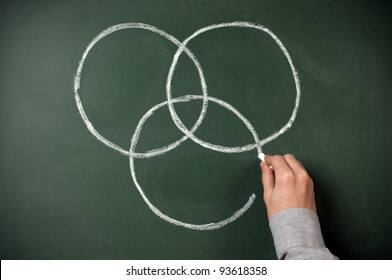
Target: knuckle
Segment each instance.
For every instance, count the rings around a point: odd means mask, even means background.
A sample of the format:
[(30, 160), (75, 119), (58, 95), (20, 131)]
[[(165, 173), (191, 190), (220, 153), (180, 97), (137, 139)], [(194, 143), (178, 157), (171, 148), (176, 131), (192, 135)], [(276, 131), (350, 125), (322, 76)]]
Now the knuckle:
[(279, 155), (273, 155), (272, 157), (271, 155), (271, 160), (276, 160), (282, 157)]
[(294, 173), (290, 170), (288, 170), (284, 171), (281, 175), (281, 178), (283, 182), (289, 183), (293, 183), (295, 181), (295, 177)]
[(308, 183), (311, 179), (307, 172), (305, 170), (301, 170), (297, 172), (297, 176), (299, 181), (303, 183)]
[(298, 181), (300, 185), (307, 189), (309, 188), (310, 190), (312, 186), (311, 179), (308, 177), (304, 178), (299, 179), (299, 181)]
[(305, 191), (313, 191), (314, 187), (313, 181), (311, 177), (305, 172), (304, 172), (300, 175), (298, 175), (297, 179), (299, 184), (304, 190)]
[(285, 158), (295, 159), (294, 155), (289, 153), (290, 154), (285, 154), (284, 157)]

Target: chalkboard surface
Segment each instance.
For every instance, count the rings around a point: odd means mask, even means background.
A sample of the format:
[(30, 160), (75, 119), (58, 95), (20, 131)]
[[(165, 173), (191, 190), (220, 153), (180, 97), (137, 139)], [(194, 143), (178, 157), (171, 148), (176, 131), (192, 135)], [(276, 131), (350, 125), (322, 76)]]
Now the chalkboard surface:
[[(250, 124), (261, 140), (284, 128), (294, 113), (299, 91), (301, 96), (294, 122), (277, 138), (262, 145), (263, 152), (271, 154), (293, 153), (302, 161), (314, 179), (318, 210), (325, 241), (332, 252), (342, 259), (391, 259), (392, 210), (392, 191), (390, 165), (392, 161), (392, 86), (391, 81), (392, 5), (387, 1), (139, 1), (0, 1), (0, 258), (6, 259), (276, 259), (263, 200), (254, 134), (245, 124)], [(232, 26), (200, 32), (185, 45), (180, 44), (195, 32), (214, 24), (244, 22), (267, 28), (271, 34), (260, 29)], [(141, 26), (151, 26), (162, 33), (143, 28), (118, 28), (112, 33), (96, 37), (112, 26), (137, 23)], [(207, 224), (203, 230), (174, 225), (172, 219), (194, 225)], [(222, 147), (246, 147), (240, 153), (218, 151)], [(168, 79), (170, 83), (171, 103), (167, 101)], [(191, 135), (187, 132), (200, 122)]]

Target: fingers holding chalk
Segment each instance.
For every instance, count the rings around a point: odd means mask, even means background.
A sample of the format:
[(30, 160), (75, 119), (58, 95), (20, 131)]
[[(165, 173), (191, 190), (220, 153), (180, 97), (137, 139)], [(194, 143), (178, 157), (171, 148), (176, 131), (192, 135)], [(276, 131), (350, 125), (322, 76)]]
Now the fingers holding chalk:
[[(258, 156), (258, 157), (261, 161), (262, 162), (266, 163), (265, 162), (265, 156), (267, 156), (263, 153), (259, 153)], [(271, 170), (273, 170), (272, 166), (270, 165), (268, 165)]]

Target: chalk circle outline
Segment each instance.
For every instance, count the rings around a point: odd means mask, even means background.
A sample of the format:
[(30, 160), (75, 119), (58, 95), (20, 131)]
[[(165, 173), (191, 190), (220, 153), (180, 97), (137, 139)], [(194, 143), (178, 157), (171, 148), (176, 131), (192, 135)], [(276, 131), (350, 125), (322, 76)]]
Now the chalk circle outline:
[[(253, 203), (256, 195), (252, 194), (247, 203), (228, 218), (215, 223), (203, 224), (198, 225), (185, 223), (174, 219), (164, 214), (149, 201), (137, 180), (134, 163), (134, 158), (147, 158), (163, 154), (177, 147), (184, 141), (189, 138), (200, 145), (206, 148), (221, 152), (230, 153), (238, 153), (248, 151), (256, 148), (260, 154), (263, 145), (275, 139), (289, 129), (294, 121), (299, 107), (300, 99), (300, 86), (298, 74), (286, 49), (277, 36), (264, 26), (255, 24), (248, 22), (234, 22), (215, 25), (211, 25), (198, 30), (181, 43), (176, 38), (153, 26), (141, 23), (125, 23), (112, 26), (106, 29), (96, 36), (89, 44), (84, 52), (79, 64), (74, 80), (74, 88), (76, 105), (81, 116), (89, 131), (100, 141), (107, 146), (130, 158), (130, 169), (133, 180), (139, 192), (146, 203), (153, 212), (159, 217), (166, 221), (176, 225), (197, 230), (210, 230), (219, 228), (234, 221), (250, 208)], [(158, 34), (174, 43), (178, 48), (172, 62), (167, 79), (166, 86), (166, 90), (167, 100), (155, 106), (146, 113), (139, 122), (132, 138), (130, 150), (127, 151), (102, 136), (94, 127), (88, 118), (84, 110), (78, 91), (80, 84), (81, 75), (85, 60), (89, 52), (96, 43), (108, 35), (116, 31), (135, 28), (148, 30)], [(188, 42), (200, 34), (213, 29), (223, 28), (224, 27), (240, 27), (255, 28), (265, 32), (273, 38), (283, 52), (287, 59), (292, 71), (296, 88), (296, 97), (295, 106), (291, 116), (287, 124), (278, 131), (265, 138), (260, 141), (256, 132), (248, 120), (233, 107), (224, 101), (208, 96), (208, 93), (203, 72), (200, 64), (194, 55), (186, 46)], [(212, 101), (221, 105), (236, 114), (244, 123), (251, 132), (256, 143), (238, 147), (228, 147), (216, 145), (203, 141), (198, 138), (193, 134), (201, 124), (205, 116), (207, 109), (208, 101)], [(171, 116), (175, 124), (184, 134), (182, 138), (164, 147), (141, 153), (134, 152), (143, 124), (152, 114), (152, 112), (165, 105), (168, 105)], [(203, 95), (186, 96), (173, 99), (171, 95), (171, 82), (178, 59), (184, 51), (191, 59), (194, 63), (198, 71), (201, 83)], [(203, 101), (201, 112), (196, 122), (190, 131), (185, 126), (179, 118), (174, 109), (173, 103), (190, 101), (196, 99), (202, 99)]]
[[(249, 151), (256, 148), (260, 154), (261, 150), (261, 147), (267, 143), (275, 139), (288, 130), (292, 125), (296, 117), (300, 102), (301, 91), (298, 73), (286, 48), (277, 36), (265, 26), (249, 22), (237, 21), (236, 22), (224, 23), (211, 25), (202, 28), (196, 31), (182, 42), (175, 54), (167, 76), (166, 89), (169, 111), (173, 121), (177, 127), (179, 129), (194, 142), (204, 147), (218, 152), (229, 153), (239, 153)], [(296, 92), (295, 105), (289, 120), (280, 130), (276, 131), (269, 136), (261, 140), (261, 141), (257, 139), (254, 144), (250, 144), (236, 147), (228, 147), (209, 143), (200, 139), (194, 135), (192, 131), (189, 131), (178, 116), (175, 110), (172, 102), (171, 87), (171, 80), (180, 55), (186, 50), (186, 46), (192, 39), (205, 32), (225, 27), (253, 28), (264, 32), (271, 36), (286, 57), (291, 69), (295, 84)]]
[[(134, 158), (130, 156), (130, 167), (131, 175), (135, 185), (143, 199), (150, 209), (159, 217), (165, 221), (178, 226), (195, 230), (211, 230), (220, 228), (234, 221), (247, 211), (252, 205), (256, 197), (254, 193), (249, 197), (249, 199), (244, 206), (236, 211), (229, 217), (218, 222), (205, 224), (193, 224), (180, 221), (169, 216), (160, 211), (148, 198), (145, 194), (137, 179), (135, 168)], [(130, 150), (130, 155), (135, 149), (144, 123), (153, 115), (154, 111), (167, 105), (169, 101), (165, 101), (154, 106), (140, 119), (131, 141)], [(208, 96), (208, 100), (220, 105), (232, 112), (243, 121), (248, 128), (252, 133), (254, 137), (257, 137), (255, 130), (244, 116), (230, 104), (220, 99)], [(197, 95), (187, 95), (172, 99), (172, 103), (185, 102), (204, 98), (203, 96)]]
[[(88, 130), (101, 142), (105, 145), (119, 152), (124, 155), (139, 158), (147, 158), (157, 156), (165, 153), (176, 148), (178, 144), (188, 139), (186, 135), (174, 142), (160, 149), (155, 149), (142, 153), (131, 153), (118, 145), (112, 142), (100, 134), (91, 123), (85, 111), (80, 97), (78, 91), (80, 87), (81, 76), (85, 60), (95, 44), (105, 37), (117, 31), (128, 29), (142, 29), (150, 31), (159, 35), (167, 39), (173, 43), (178, 47), (182, 44), (177, 38), (156, 27), (148, 24), (140, 23), (122, 23), (111, 26), (104, 30), (95, 37), (94, 37), (85, 50), (79, 63), (76, 74), (74, 78), (74, 89), (76, 104), (79, 112)], [(197, 59), (189, 49), (183, 48), (186, 53), (196, 66), (200, 78), (203, 95), (203, 103), (201, 112), (196, 122), (190, 131), (193, 132), (200, 126), (205, 115), (205, 111), (207, 110), (208, 101), (207, 86), (205, 82), (204, 74), (201, 66)]]

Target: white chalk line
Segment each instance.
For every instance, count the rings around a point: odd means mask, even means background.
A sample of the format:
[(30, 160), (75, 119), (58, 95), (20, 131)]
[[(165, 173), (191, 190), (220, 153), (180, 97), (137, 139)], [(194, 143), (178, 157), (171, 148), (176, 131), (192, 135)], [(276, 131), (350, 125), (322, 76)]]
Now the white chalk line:
[[(161, 103), (154, 106), (146, 112), (140, 120), (135, 130), (135, 132), (132, 138), (131, 145), (129, 153), (132, 158), (148, 158), (163, 154), (178, 147), (184, 141), (189, 138), (185, 134), (182, 138), (162, 148), (152, 150), (140, 153), (136, 152), (135, 151), (142, 128), (146, 120), (153, 115), (153, 112), (162, 107), (167, 105), (169, 101), (165, 101)], [(212, 97), (208, 95), (208, 101), (211, 101), (221, 106), (234, 113), (245, 125), (252, 134), (255, 141), (258, 139), (257, 132), (248, 120), (237, 110), (233, 106), (226, 102), (217, 98)], [(186, 95), (171, 100), (174, 103), (178, 103), (189, 102), (195, 100), (203, 99), (205, 97), (198, 95)]]
[[(128, 151), (113, 143), (104, 137), (97, 131), (88, 118), (83, 107), (78, 91), (80, 87), (81, 76), (84, 64), (88, 54), (95, 44), (108, 35), (117, 31), (125, 29), (142, 29), (150, 31), (159, 35), (167, 39), (179, 47), (182, 43), (171, 35), (153, 26), (142, 23), (122, 23), (109, 27), (96, 36), (89, 44), (83, 54), (78, 66), (76, 74), (74, 78), (74, 89), (76, 104), (80, 114), (89, 131), (101, 142), (105, 145), (127, 156), (138, 156), (130, 154)], [(198, 119), (191, 130), (192, 134), (201, 124), (206, 112), (208, 103), (207, 96), (207, 88), (203, 72), (200, 64), (196, 58), (190, 50), (184, 47), (185, 52), (194, 63), (198, 71), (204, 98), (201, 112)], [(154, 155), (159, 155), (168, 151), (162, 150), (160, 151), (162, 152)]]
[[(234, 221), (250, 208), (255, 198), (253, 193), (247, 203), (228, 218), (215, 223), (203, 224), (198, 225), (186, 223), (172, 218), (164, 214), (150, 202), (137, 180), (134, 164), (134, 158), (147, 158), (160, 155), (174, 149), (187, 139), (190, 138), (196, 143), (206, 148), (220, 152), (229, 153), (238, 153), (252, 150), (256, 148), (259, 154), (262, 152), (262, 146), (270, 142), (278, 137), (290, 128), (296, 117), (300, 102), (300, 84), (298, 74), (287, 50), (277, 36), (264, 26), (248, 22), (233, 22), (207, 26), (198, 30), (181, 43), (176, 38), (153, 26), (142, 23), (125, 23), (112, 26), (104, 30), (92, 40), (84, 52), (79, 64), (74, 80), (74, 88), (76, 104), (80, 114), (89, 131), (101, 142), (124, 155), (129, 156), (130, 160), (130, 169), (133, 180), (139, 192), (146, 203), (149, 207), (157, 216), (170, 223), (187, 228), (198, 230), (210, 230), (219, 228)], [(89, 52), (96, 43), (103, 38), (112, 33), (119, 30), (132, 28), (145, 29), (158, 34), (174, 43), (178, 48), (175, 54), (167, 76), (166, 89), (167, 100), (152, 107), (140, 120), (132, 138), (129, 152), (100, 135), (89, 120), (84, 110), (78, 91), (80, 87), (80, 80), (84, 62)], [(260, 140), (255, 130), (248, 120), (237, 110), (231, 105), (219, 99), (208, 96), (207, 87), (202, 69), (199, 62), (193, 54), (186, 46), (190, 40), (203, 33), (211, 30), (225, 27), (231, 27), (254, 28), (267, 33), (273, 38), (280, 48), (288, 61), (292, 71), (296, 88), (296, 95), (295, 106), (291, 116), (287, 124), (280, 129), (264, 139)], [(208, 103), (210, 101), (214, 102), (224, 107), (239, 117), (251, 133), (255, 141), (254, 143), (237, 147), (229, 147), (217, 145), (204, 141), (196, 137), (194, 133), (201, 124), (206, 114)], [(171, 116), (175, 124), (184, 134), (182, 138), (168, 145), (142, 153), (135, 152), (136, 146), (143, 126), (146, 120), (152, 115), (154, 111), (166, 105), (168, 106)], [(194, 63), (198, 71), (200, 79), (203, 95), (188, 95), (173, 99), (171, 95), (171, 83), (176, 65), (182, 52), (185, 52)], [(203, 103), (201, 112), (197, 120), (191, 130), (188, 130), (176, 113), (174, 109), (173, 103), (182, 102), (187, 102), (198, 99), (202, 99)]]
[[(250, 208), (256, 197), (254, 193), (252, 195), (244, 206), (235, 212), (228, 218), (215, 223), (203, 224), (197, 225), (183, 222), (170, 217), (163, 213), (156, 207), (152, 204), (145, 194), (138, 182), (135, 169), (134, 157), (129, 157), (130, 161), (130, 169), (133, 180), (137, 188), (143, 199), (149, 207), (156, 215), (162, 219), (175, 225), (196, 230), (207, 230), (218, 229), (240, 217), (245, 212)], [(141, 131), (144, 124), (153, 114), (155, 111), (167, 105), (169, 101), (165, 101), (154, 106), (140, 119), (131, 141), (130, 150), (130, 154), (138, 154), (142, 158), (149, 157), (154, 155), (153, 150), (146, 153), (135, 153), (136, 146), (138, 142)], [(245, 117), (231, 105), (219, 99), (209, 96), (207, 100), (218, 104), (233, 112), (237, 116), (240, 118), (252, 133), (254, 138), (257, 139), (257, 135), (256, 132)], [(188, 95), (172, 99), (172, 103), (187, 102), (199, 99), (203, 99), (203, 96), (197, 95)], [(181, 139), (169, 145), (171, 150), (177, 147), (188, 138), (184, 135)]]
[[(256, 148), (260, 154), (263, 145), (275, 139), (288, 130), (292, 125), (296, 117), (300, 102), (300, 96), (301, 94), (299, 78), (291, 58), (287, 50), (275, 34), (267, 28), (261, 25), (248, 22), (244, 22), (236, 21), (238, 22), (224, 23), (212, 25), (200, 29), (184, 40), (175, 53), (167, 78), (166, 87), (167, 100), (169, 101), (168, 105), (171, 116), (176, 125), (185, 135), (198, 144), (204, 147), (215, 151), (227, 153), (238, 153), (248, 151)], [(278, 131), (275, 132), (261, 141), (257, 140), (254, 144), (247, 145), (240, 147), (228, 147), (211, 144), (196, 137), (193, 133), (189, 131), (178, 116), (171, 101), (172, 100), (171, 89), (171, 83), (176, 65), (180, 56), (185, 49), (187, 44), (194, 38), (203, 33), (208, 31), (226, 27), (254, 28), (266, 33), (272, 37), (279, 47), (285, 56), (291, 68), (296, 88), (296, 95), (295, 106), (291, 116), (287, 124)]]
[[(114, 149), (124, 155), (130, 156), (141, 157), (136, 154), (129, 154), (129, 151), (113, 143), (98, 133), (87, 117), (78, 93), (80, 85), (80, 78), (85, 59), (88, 53), (97, 42), (106, 36), (116, 31), (124, 29), (136, 28), (148, 30), (158, 34), (174, 43), (179, 47), (173, 59), (169, 72), (166, 85), (166, 90), (169, 110), (172, 118), (177, 127), (189, 138), (203, 147), (220, 152), (229, 153), (239, 153), (252, 150), (256, 148), (258, 153), (262, 152), (262, 146), (272, 141), (287, 131), (295, 120), (300, 103), (300, 97), (301, 93), (299, 77), (291, 58), (287, 50), (282, 43), (274, 33), (264, 26), (248, 22), (232, 22), (213, 25), (200, 29), (193, 34), (181, 43), (176, 38), (153, 26), (141, 23), (125, 23), (112, 26), (106, 29), (93, 39), (85, 51), (79, 65), (74, 81), (75, 97), (78, 109), (88, 129), (96, 138), (107, 146)], [(208, 101), (207, 98), (207, 88), (203, 72), (200, 64), (193, 54), (186, 46), (189, 41), (195, 37), (207, 31), (224, 27), (231, 27), (254, 28), (265, 32), (272, 37), (284, 54), (289, 63), (294, 79), (296, 90), (295, 106), (288, 122), (279, 130), (261, 140), (255, 141), (255, 143), (237, 147), (228, 147), (211, 144), (196, 137), (194, 133), (201, 124), (206, 114)], [(170, 102), (171, 98), (171, 82), (179, 57), (184, 51), (193, 61), (199, 73), (204, 98), (201, 112), (198, 119), (190, 131), (185, 126), (176, 113), (173, 104)], [(162, 150), (158, 149), (154, 150), (153, 156), (159, 155), (169, 151), (162, 148)]]

